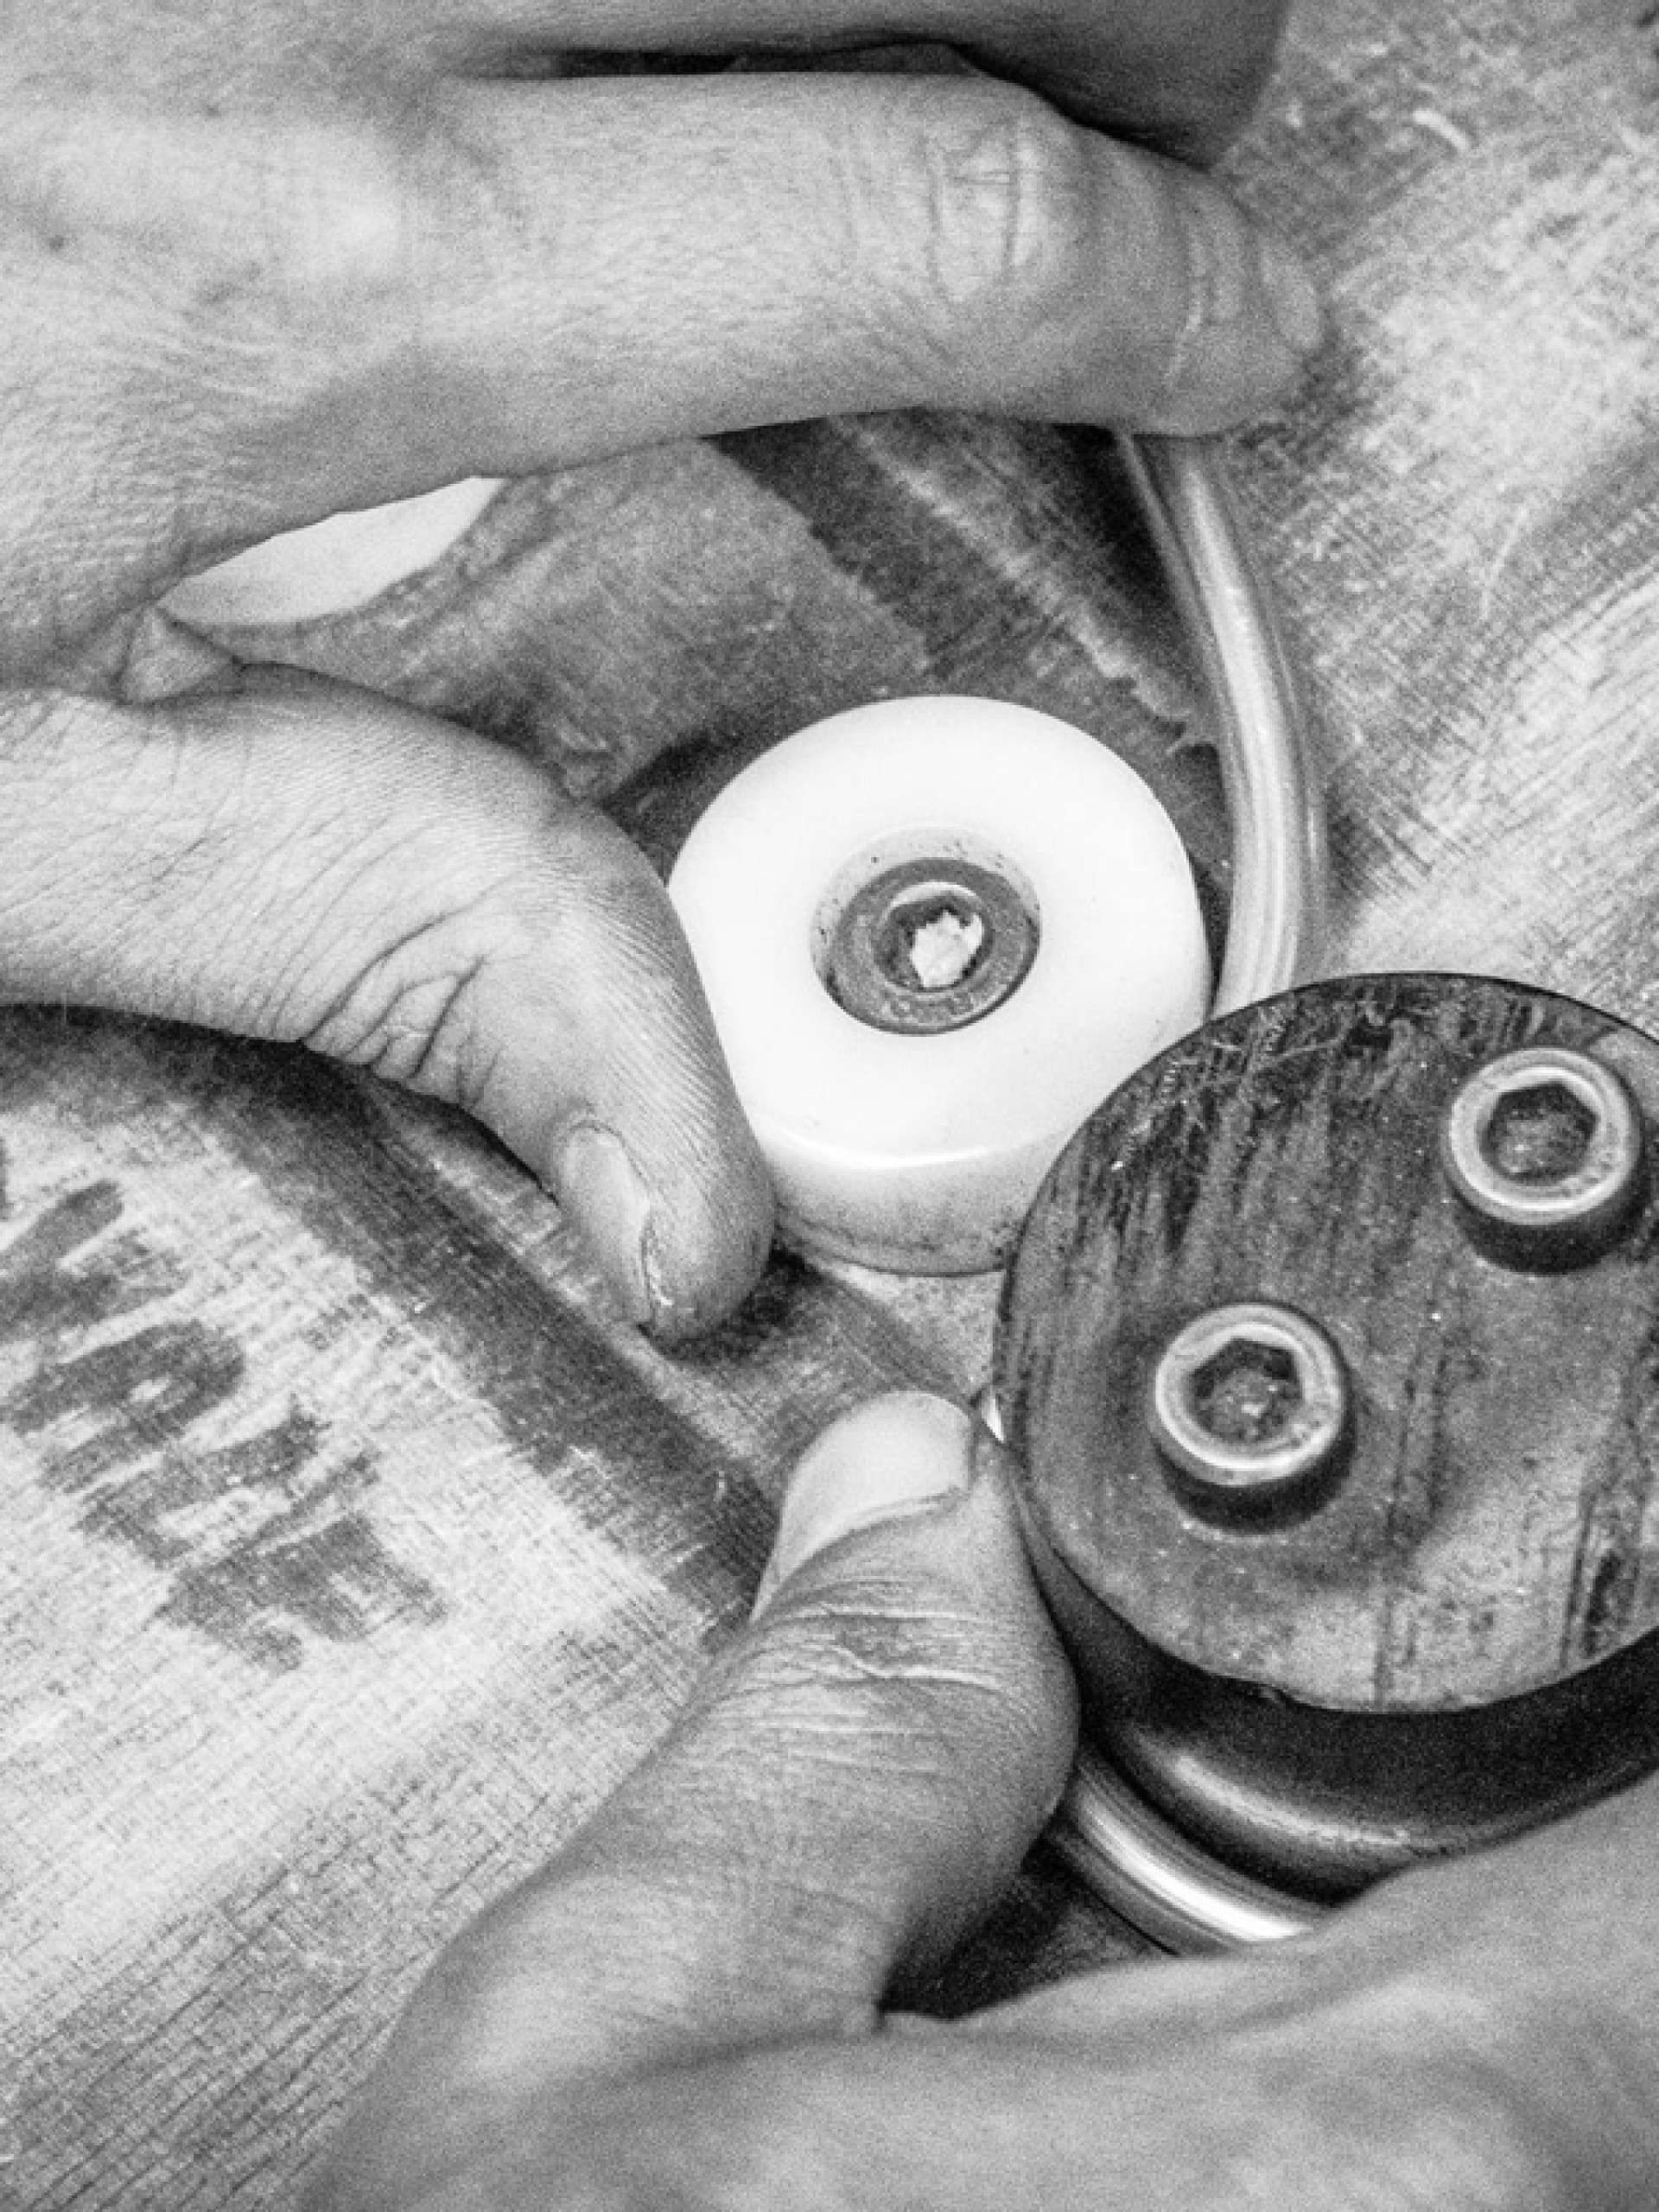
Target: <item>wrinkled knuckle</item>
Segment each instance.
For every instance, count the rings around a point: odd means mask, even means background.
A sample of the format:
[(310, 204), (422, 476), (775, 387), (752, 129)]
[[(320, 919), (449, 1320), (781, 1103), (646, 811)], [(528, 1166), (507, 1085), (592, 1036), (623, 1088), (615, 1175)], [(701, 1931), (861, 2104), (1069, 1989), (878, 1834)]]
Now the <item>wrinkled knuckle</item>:
[(347, 983), (307, 1027), (303, 1042), (324, 1054), (402, 1085), (473, 1109), (487, 1083), (488, 1026), (483, 988), (492, 961), (507, 950), (501, 939), (471, 916), (463, 922), (445, 918), (423, 924), (353, 969)]
[(395, 135), (357, 125), (336, 126), (295, 142), (284, 159), (279, 191), (273, 194), (270, 233), (272, 270), (283, 298), (308, 321), (320, 315), (331, 324), (374, 315), (406, 288), (414, 258), (419, 199), (410, 165)]
[[(505, 982), (534, 966), (538, 949), (537, 888), (534, 868), (512, 865), (511, 854), (467, 859), (453, 849), (442, 874), (441, 899), (419, 878), (425, 839), (416, 839), (411, 852), (396, 851), (344, 886), (326, 880), (316, 886), (317, 920), (302, 944), (286, 988), (308, 1010), (298, 1028), (302, 1042), (332, 1058), (474, 1112), (484, 1109), (494, 1078)], [(378, 932), (365, 941), (362, 925), (372, 915)], [(319, 992), (317, 976), (337, 979)]]
[(890, 1579), (869, 1573), (798, 1598), (780, 1626), (780, 1642), (798, 1645), (823, 1678), (923, 1680), (951, 1672), (979, 1648), (981, 1624), (951, 1613), (944, 1605), (920, 1605), (914, 1587), (896, 1572)]
[(969, 106), (932, 132), (926, 144), (928, 287), (933, 309), (950, 332), (982, 326), (1012, 334), (1057, 317), (1070, 318), (1099, 212), (1096, 168), (1084, 135), (1035, 95), (1007, 92)]
[(186, 364), (193, 388), (216, 390), (249, 437), (264, 428), (284, 442), (316, 434), (349, 390), (408, 347), (421, 289), (422, 188), (415, 146), (397, 129), (346, 116), (284, 124), (213, 163), (218, 191), (202, 194), (176, 236), (172, 294), (174, 314), (189, 333)]
[(842, 1604), (832, 1609), (810, 1606), (788, 1622), (768, 1653), (765, 1670), (768, 1692), (777, 1690), (799, 1699), (805, 1695), (829, 1709), (839, 1711), (848, 1696), (918, 1699), (925, 1695), (936, 1662), (918, 1635), (909, 1637), (887, 1613), (861, 1613)]
[(1030, 1687), (1020, 1652), (986, 1624), (976, 1608), (917, 1607), (914, 1596), (894, 1585), (810, 1599), (773, 1622), (759, 1662), (752, 1662), (745, 1696), (762, 1711), (786, 1707), (792, 1728), (809, 1738), (816, 1728), (832, 1742), (841, 1739), (849, 1712), (861, 1710), (918, 1745), (1018, 1732), (1023, 1726)]

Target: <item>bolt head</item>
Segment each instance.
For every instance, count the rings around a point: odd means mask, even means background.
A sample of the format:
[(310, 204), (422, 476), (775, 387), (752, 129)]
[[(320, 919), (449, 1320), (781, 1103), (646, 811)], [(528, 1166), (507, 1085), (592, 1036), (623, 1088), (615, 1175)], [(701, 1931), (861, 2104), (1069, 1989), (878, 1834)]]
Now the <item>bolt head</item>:
[(1262, 1510), (1313, 1502), (1317, 1478), (1336, 1472), (1346, 1441), (1350, 1416), (1350, 1392), (1341, 1357), (1326, 1332), (1294, 1309), (1266, 1302), (1246, 1302), (1211, 1309), (1185, 1324), (1166, 1344), (1154, 1371), (1147, 1415), (1154, 1441), (1193, 1502), (1208, 1510), (1258, 1515)]
[(1036, 918), (1015, 886), (995, 869), (963, 857), (911, 858), (884, 868), (858, 888), (836, 913), (821, 963), (824, 986), (843, 1009), (872, 1027), (928, 1036), (962, 1028), (993, 1013), (1017, 991), (1035, 959), (1040, 938)]
[(1442, 1128), (1441, 1160), (1447, 1183), (1477, 1223), (1497, 1236), (1495, 1254), (1522, 1264), (1566, 1264), (1598, 1255), (1621, 1230), (1643, 1186), (1645, 1144), (1641, 1116), (1620, 1077), (1587, 1052), (1542, 1046), (1502, 1055), (1471, 1074), (1452, 1099)]

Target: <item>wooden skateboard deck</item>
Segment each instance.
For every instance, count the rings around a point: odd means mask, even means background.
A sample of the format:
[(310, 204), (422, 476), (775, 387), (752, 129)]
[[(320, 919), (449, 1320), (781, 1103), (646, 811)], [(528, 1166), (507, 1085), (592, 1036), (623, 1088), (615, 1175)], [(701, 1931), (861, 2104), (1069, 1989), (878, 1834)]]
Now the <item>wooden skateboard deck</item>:
[[(747, 1311), (711, 1343), (668, 1360), (611, 1322), (551, 1204), (476, 1129), (300, 1056), (55, 1008), (0, 1017), (0, 1842), (8, 1904), (0, 1990), (0, 2204), (39, 2212), (247, 2212), (285, 2203), (410, 1982), (448, 1931), (556, 1846), (664, 1724), (709, 1646), (744, 1616), (789, 1459), (836, 1411), (892, 1382), (974, 1390), (988, 1375), (993, 1284), (880, 1284), (779, 1259)], [(1296, 26), (1272, 101), (1234, 166), (1241, 191), (1308, 250), (1331, 288), (1337, 330), (1306, 400), (1236, 447), (1236, 475), (1282, 599), (1329, 784), (1338, 868), (1329, 969), (1451, 967), (1519, 977), (1657, 1027), (1653, 698), (1659, 691), (1657, 63), (1630, 0), (1334, 0)], [(1227, 838), (1205, 715), (1110, 449), (1093, 434), (907, 417), (780, 429), (640, 456), (510, 489), (442, 566), (367, 610), (287, 640), (292, 657), (385, 686), (534, 750), (666, 856), (707, 796), (767, 742), (837, 708), (913, 690), (982, 691), (1048, 709), (1120, 747), (1164, 796), (1216, 900), (1224, 894)], [(1060, 1874), (1040, 1862), (941, 2001), (957, 2003), (1127, 1946)]]

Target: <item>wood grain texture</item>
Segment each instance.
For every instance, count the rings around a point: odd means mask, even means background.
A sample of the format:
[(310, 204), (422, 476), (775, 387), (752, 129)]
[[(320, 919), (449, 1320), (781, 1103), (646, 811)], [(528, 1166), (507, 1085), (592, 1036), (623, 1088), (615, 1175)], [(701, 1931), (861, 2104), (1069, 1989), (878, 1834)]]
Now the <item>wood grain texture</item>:
[[(889, 1379), (984, 1380), (990, 1294), (830, 1280), (780, 1262), (752, 1313), (712, 1346), (670, 1363), (612, 1326), (547, 1200), (474, 1131), (285, 1056), (54, 1012), (0, 1023), (0, 1836), (10, 1936), (0, 1970), (0, 2204), (32, 2212), (259, 2212), (282, 2205), (408, 1984), (443, 1934), (557, 1842), (653, 1735), (751, 1587), (785, 1462), (822, 1418)], [(1275, 96), (1233, 166), (1241, 190), (1308, 249), (1332, 289), (1337, 335), (1306, 400), (1239, 446), (1242, 487), (1281, 586), (1329, 771), (1340, 860), (1334, 966), (1459, 966), (1521, 976), (1655, 1025), (1649, 704), (1658, 673), (1655, 63), (1631, 0), (1333, 0), (1301, 12)], [(766, 432), (515, 486), (437, 571), (278, 649), (434, 706), (537, 753), (668, 851), (702, 795), (767, 742), (831, 709), (906, 690), (981, 689), (1066, 715), (1122, 747), (1162, 792), (1216, 881), (1226, 851), (1206, 725), (1135, 527), (1087, 436), (978, 422), (906, 419)], [(1100, 1921), (1040, 1869), (957, 1983), (953, 2001), (1115, 1949)]]

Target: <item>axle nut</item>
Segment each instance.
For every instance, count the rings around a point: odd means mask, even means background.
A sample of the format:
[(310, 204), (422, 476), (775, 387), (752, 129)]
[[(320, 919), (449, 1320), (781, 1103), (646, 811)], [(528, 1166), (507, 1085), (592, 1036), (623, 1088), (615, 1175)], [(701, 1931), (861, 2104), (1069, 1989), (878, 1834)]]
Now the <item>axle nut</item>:
[(1625, 1224), (1643, 1182), (1643, 1124), (1625, 1085), (1610, 1068), (1587, 1052), (1546, 1045), (1503, 1054), (1476, 1071), (1455, 1094), (1446, 1116), (1441, 1140), (1442, 1166), (1452, 1188), (1485, 1231), (1491, 1255), (1515, 1265), (1548, 1267), (1580, 1264), (1604, 1251)]
[(832, 998), (848, 1012), (873, 1027), (910, 1035), (931, 1035), (967, 1027), (993, 1013), (1017, 991), (1037, 955), (1039, 925), (1013, 884), (995, 869), (957, 856), (949, 861), (912, 860), (897, 863), (862, 885), (840, 908), (824, 954), (823, 980)]
[(1197, 1509), (1224, 1518), (1255, 1519), (1276, 1509), (1314, 1503), (1318, 1478), (1335, 1471), (1348, 1427), (1348, 1390), (1340, 1357), (1327, 1333), (1294, 1309), (1268, 1302), (1241, 1302), (1205, 1312), (1177, 1332), (1154, 1366), (1147, 1416), (1159, 1451), (1178, 1476), (1178, 1488)]

